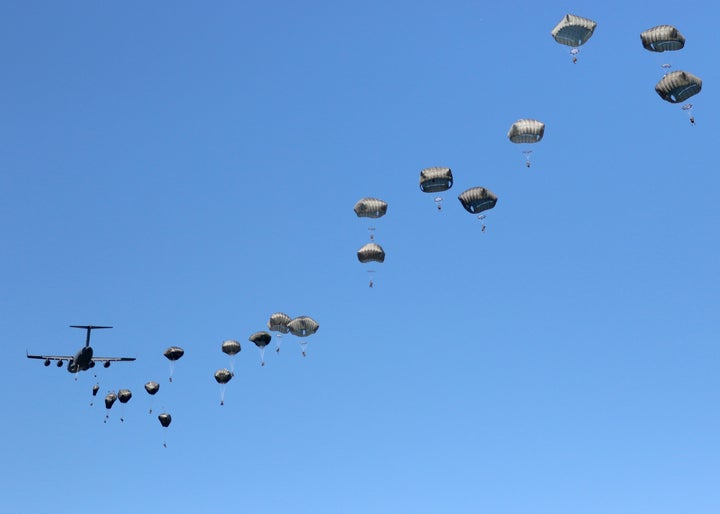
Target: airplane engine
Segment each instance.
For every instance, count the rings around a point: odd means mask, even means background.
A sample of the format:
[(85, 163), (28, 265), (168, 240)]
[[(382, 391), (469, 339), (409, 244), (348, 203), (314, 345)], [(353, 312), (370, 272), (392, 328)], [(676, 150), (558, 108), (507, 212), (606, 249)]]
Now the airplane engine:
[(91, 361), (88, 367), (91, 368), (95, 367), (95, 363), (96, 365), (95, 361)]
[(62, 360), (58, 360), (56, 365), (58, 366), (56, 367), (61, 367), (63, 366), (63, 362)]
[(50, 359), (46, 359), (44, 362), (44, 366), (49, 366), (51, 362)]
[(111, 363), (109, 362), (111, 361), (106, 361), (106, 363), (105, 361), (103, 365), (104, 367), (105, 368), (109, 368)]

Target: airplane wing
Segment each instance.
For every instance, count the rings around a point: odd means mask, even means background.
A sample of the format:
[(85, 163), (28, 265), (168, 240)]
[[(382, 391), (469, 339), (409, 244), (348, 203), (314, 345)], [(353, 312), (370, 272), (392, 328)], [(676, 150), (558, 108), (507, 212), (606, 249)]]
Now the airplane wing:
[(74, 359), (74, 356), (65, 356), (43, 355), (31, 355), (26, 353), (28, 359), (29, 358), (35, 359), (52, 360), (64, 360), (62, 361)]
[(135, 361), (136, 359), (137, 358), (123, 357), (94, 357), (93, 356), (92, 361), (97, 362), (118, 362)]

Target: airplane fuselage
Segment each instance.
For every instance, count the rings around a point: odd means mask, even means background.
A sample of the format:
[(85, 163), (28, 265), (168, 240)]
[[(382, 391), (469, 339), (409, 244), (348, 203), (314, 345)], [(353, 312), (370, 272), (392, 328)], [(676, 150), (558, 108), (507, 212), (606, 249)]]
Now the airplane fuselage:
[(72, 373), (76, 373), (80, 371), (85, 371), (94, 366), (94, 362), (92, 361), (93, 353), (93, 347), (87, 346), (82, 348), (75, 354), (74, 358), (69, 361), (67, 367), (68, 372)]

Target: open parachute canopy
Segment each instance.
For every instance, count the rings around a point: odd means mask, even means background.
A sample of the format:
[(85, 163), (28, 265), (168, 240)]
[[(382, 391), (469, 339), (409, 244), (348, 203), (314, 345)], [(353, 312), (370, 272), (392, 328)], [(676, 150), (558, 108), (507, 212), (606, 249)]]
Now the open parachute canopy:
[(382, 200), (375, 198), (369, 198), (365, 197), (357, 202), (354, 207), (354, 211), (358, 217), (379, 218), (385, 215), (387, 211), (388, 204)]
[(106, 409), (111, 409), (111, 408), (117, 399), (117, 396), (115, 392), (111, 392), (106, 395), (105, 399), (105, 403)]
[(184, 350), (182, 348), (175, 346), (167, 348), (163, 355), (170, 361), (175, 361), (181, 358), (184, 354)]
[(222, 344), (221, 348), (223, 353), (231, 356), (235, 355), (241, 351), (241, 346), (239, 342), (235, 340), (225, 340)]
[(287, 314), (280, 312), (276, 312), (270, 316), (267, 325), (269, 330), (285, 334), (289, 332), (289, 330), (287, 326), (291, 319)]
[(369, 243), (361, 247), (357, 252), (357, 258), (361, 263), (376, 262), (382, 263), (385, 259), (385, 253), (382, 247), (375, 243)]
[(120, 389), (117, 394), (118, 399), (122, 404), (126, 403), (130, 400), (132, 396), (132, 392), (128, 389)]
[(159, 390), (159, 384), (153, 381), (149, 381), (144, 386), (146, 391), (151, 395), (155, 395)]
[(578, 47), (586, 43), (593, 33), (597, 25), (595, 21), (571, 14), (566, 14), (550, 33), (556, 41), (561, 44), (573, 47)]
[(233, 377), (233, 373), (229, 370), (224, 368), (216, 371), (214, 375), (216, 381), (220, 384), (225, 384), (229, 382)]
[(682, 71), (674, 71), (666, 75), (656, 84), (655, 89), (658, 94), (662, 99), (672, 103), (681, 103), (700, 92), (702, 87), (702, 80), (698, 77), (688, 72)]
[(319, 324), (315, 320), (308, 316), (300, 316), (291, 320), (287, 325), (290, 332), (292, 334), (299, 337), (304, 337), (316, 333), (319, 328)]
[(686, 40), (684, 36), (672, 25), (660, 25), (643, 31), (640, 35), (643, 47), (648, 50), (654, 52), (675, 51), (683, 48)]
[(166, 413), (161, 413), (158, 417), (158, 418), (160, 422), (163, 427), (167, 427), (171, 424), (172, 418), (170, 414)]
[(497, 202), (497, 196), (487, 189), (483, 187), (475, 187), (467, 190), (460, 194), (458, 198), (466, 210), (471, 213), (476, 214), (494, 207)]
[(536, 143), (543, 139), (545, 127), (545, 123), (532, 119), (518, 119), (510, 128), (507, 135), (511, 142), (519, 144), (524, 143)]
[(263, 348), (269, 344), (272, 338), (271, 334), (267, 332), (263, 331), (253, 333), (250, 337), (249, 335), (249, 340), (255, 344), (258, 348)]
[(452, 187), (453, 183), (453, 176), (450, 168), (442, 167), (431, 167), (423, 169), (420, 173), (420, 189), (426, 193), (434, 193), (446, 191)]

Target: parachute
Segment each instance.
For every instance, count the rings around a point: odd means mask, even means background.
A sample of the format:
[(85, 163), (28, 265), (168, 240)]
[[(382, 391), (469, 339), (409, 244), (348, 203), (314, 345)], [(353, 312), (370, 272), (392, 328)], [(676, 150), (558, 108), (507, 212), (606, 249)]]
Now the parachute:
[(216, 371), (214, 375), (215, 380), (220, 384), (221, 388), (221, 399), (220, 406), (224, 405), (225, 385), (233, 378), (234, 374), (230, 370), (222, 368)]
[(358, 259), (361, 263), (376, 262), (382, 263), (385, 259), (385, 253), (382, 247), (375, 243), (368, 243), (362, 247), (357, 251), (357, 255)]
[(167, 427), (171, 424), (172, 418), (170, 414), (166, 413), (163, 413), (158, 416), (158, 418), (160, 422), (163, 427)]
[[(106, 408), (108, 411), (110, 410), (117, 399), (117, 397), (116, 393), (111, 391), (111, 392), (106, 395), (105, 400), (105, 404)], [(104, 423), (108, 423), (107, 422), (109, 418), (109, 412), (108, 412), (105, 417)]]
[(653, 52), (676, 51), (683, 48), (686, 40), (684, 36), (672, 25), (660, 25), (644, 31), (640, 34), (642, 44), (645, 49)]
[[(545, 123), (532, 119), (519, 119), (509, 129), (507, 136), (511, 142), (518, 144), (531, 144), (541, 141), (544, 135)], [(526, 167), (530, 167), (530, 158), (531, 150), (524, 150), (523, 153), (526, 158)]]
[(276, 352), (280, 352), (280, 346), (282, 334), (287, 334), (289, 331), (287, 324), (292, 320), (287, 314), (280, 312), (276, 312), (270, 316), (267, 325), (269, 330), (274, 332), (278, 332), (276, 339)]
[[(291, 334), (303, 338), (316, 333), (319, 328), (319, 324), (313, 319), (307, 316), (299, 316), (290, 321), (287, 326)], [(307, 341), (301, 339), (299, 343), (301, 347), (303, 357), (306, 357), (306, 351)]]
[[(92, 390), (92, 394), (93, 398), (96, 397), (100, 387), (99, 388), (99, 384), (96, 383), (93, 387)], [(94, 404), (94, 400), (91, 399), (90, 406), (93, 406)]]
[[(131, 391), (128, 389), (120, 389), (117, 394), (119, 400), (121, 404), (125, 404), (131, 399), (132, 395)], [(121, 414), (120, 421), (124, 423), (124, 409), (121, 405)]]
[(458, 198), (466, 210), (471, 213), (476, 214), (494, 207), (497, 202), (497, 196), (489, 190), (483, 187), (474, 187), (465, 191), (458, 196)]
[(511, 142), (519, 144), (522, 143), (536, 143), (542, 140), (544, 134), (545, 124), (537, 120), (531, 119), (519, 119), (510, 128), (507, 135)]
[(106, 395), (105, 399), (105, 403), (106, 409), (110, 410), (117, 399), (117, 396), (115, 392), (111, 392)]
[(701, 91), (702, 85), (702, 80), (698, 77), (688, 72), (682, 71), (675, 71), (665, 75), (655, 86), (655, 90), (662, 99), (671, 103), (680, 103), (697, 94)]
[(386, 214), (388, 205), (385, 201), (375, 198), (366, 197), (357, 202), (354, 207), (354, 211), (358, 217), (379, 218)]
[(167, 348), (163, 355), (170, 361), (170, 376), (169, 381), (172, 382), (172, 377), (174, 370), (174, 362), (181, 358), (184, 354), (184, 350), (181, 348), (176, 346), (172, 346)]
[(230, 367), (234, 372), (234, 356), (241, 351), (241, 346), (239, 342), (235, 340), (225, 340), (222, 344), (221, 348), (223, 353), (229, 355), (230, 359)]
[(478, 219), (482, 222), (482, 233), (487, 229), (484, 223), (485, 215), (480, 215), (479, 213), (492, 208), (497, 204), (497, 196), (486, 188), (480, 187), (475, 187), (467, 190), (458, 196), (458, 198), (465, 209), (472, 214), (478, 214)]
[(145, 384), (145, 389), (150, 395), (154, 395), (158, 392), (159, 388), (159, 384), (153, 381), (150, 381)]
[(120, 403), (124, 404), (128, 402), (131, 398), (132, 396), (132, 392), (128, 389), (120, 389), (117, 394), (117, 397), (120, 402)]
[[(154, 396), (159, 390), (159, 384), (153, 381), (148, 381), (144, 386), (145, 389), (149, 395)], [(149, 409), (149, 412), (151, 415), (152, 411), (152, 402), (151, 400), (151, 405)]]
[(265, 348), (270, 342), (272, 337), (269, 333), (264, 331), (260, 331), (253, 334), (248, 339), (255, 344), (260, 350), (261, 358), (261, 366), (265, 366), (264, 359), (264, 354)]
[(573, 48), (571, 52), (573, 63), (577, 62), (578, 47), (586, 43), (592, 35), (597, 25), (595, 21), (571, 14), (566, 14), (553, 29), (551, 33), (556, 42)]
[[(421, 170), (420, 175), (420, 189), (426, 193), (437, 193), (446, 191), (452, 187), (453, 181), (452, 173), (450, 168), (440, 167), (431, 167)], [(435, 201), (438, 210), (442, 210), (442, 196), (435, 197)]]
[(222, 343), (222, 352), (228, 355), (233, 356), (241, 351), (241, 346), (239, 342), (234, 340), (227, 340)]
[[(163, 428), (167, 428), (171, 424), (172, 418), (170, 414), (166, 413), (160, 413), (162, 414), (158, 415), (158, 419)], [(163, 447), (167, 447), (167, 445), (165, 441), (163, 443)]]

